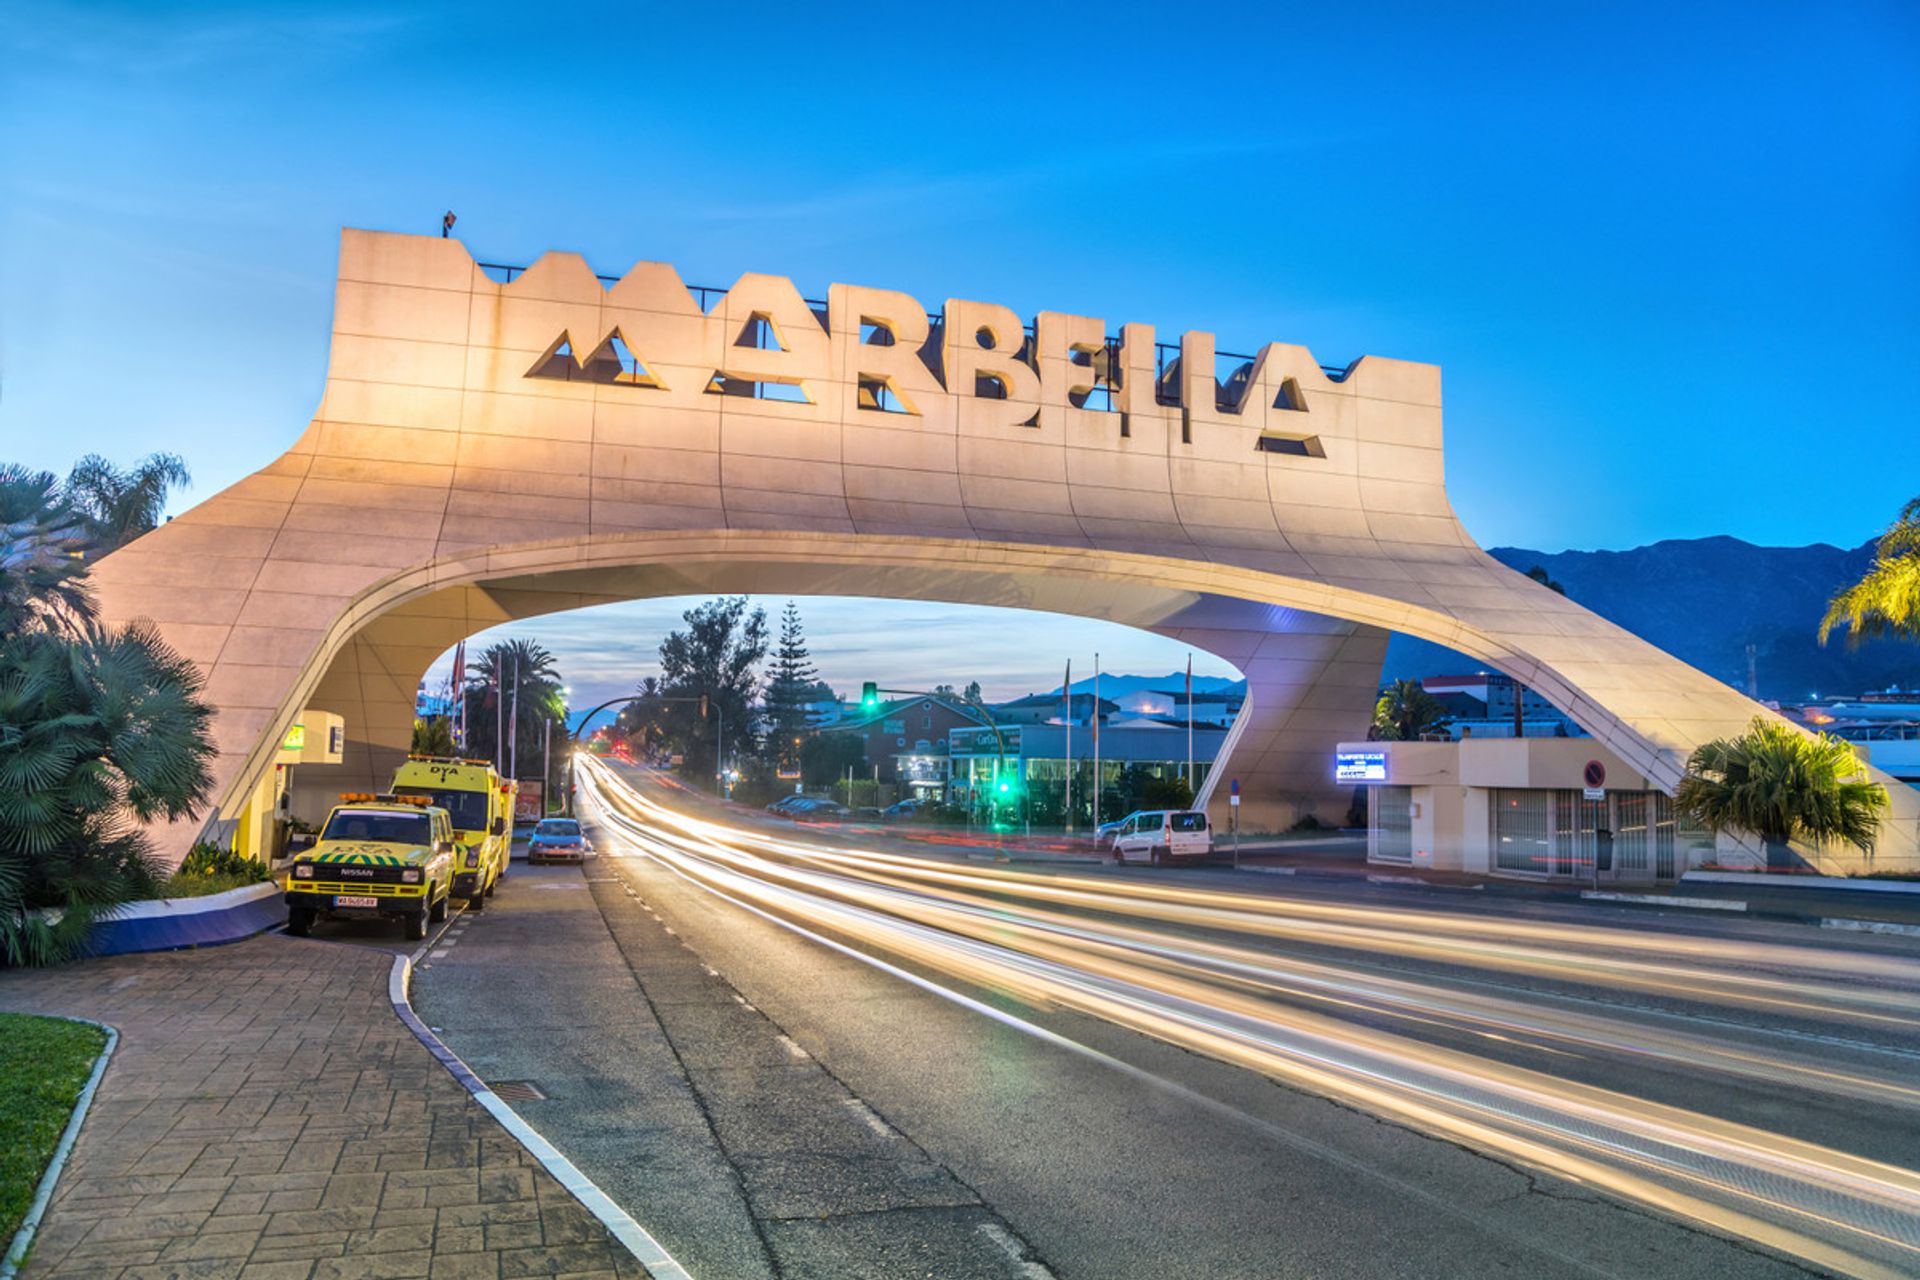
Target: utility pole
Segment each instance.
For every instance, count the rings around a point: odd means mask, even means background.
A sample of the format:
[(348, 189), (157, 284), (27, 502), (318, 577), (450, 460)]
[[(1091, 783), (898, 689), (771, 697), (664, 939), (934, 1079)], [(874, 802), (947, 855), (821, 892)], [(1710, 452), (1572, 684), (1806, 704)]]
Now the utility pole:
[(1747, 671), (1747, 694), (1751, 699), (1758, 700), (1757, 677), (1757, 644), (1749, 643), (1746, 647)]
[(552, 781), (550, 762), (552, 720), (551, 715), (544, 720), (543, 750), (543, 810), (549, 803), (546, 793), (546, 789), (551, 787)]

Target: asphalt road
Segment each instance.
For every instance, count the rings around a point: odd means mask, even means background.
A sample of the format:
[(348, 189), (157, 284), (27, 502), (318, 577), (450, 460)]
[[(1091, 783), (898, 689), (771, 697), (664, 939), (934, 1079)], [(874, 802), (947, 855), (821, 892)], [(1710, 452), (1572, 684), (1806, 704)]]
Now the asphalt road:
[[(585, 868), (517, 868), (485, 913), (464, 918), (424, 956), (413, 994), (420, 1013), (486, 1080), (531, 1082), (547, 1097), (516, 1105), (702, 1280), (739, 1276), (1765, 1276), (1822, 1273), (1822, 1268), (1465, 1146), (1015, 990), (968, 983), (909, 961), (890, 973), (708, 892), (609, 828), (596, 835), (604, 856)], [(1628, 1043), (1580, 1046), (1357, 1005), (1346, 1012), (1355, 1028), (1420, 1029), (1422, 1043), (1823, 1144), (1859, 1156), (1909, 1166), (1920, 1146), (1916, 1112), (1803, 1089), (1761, 1071), (1728, 1075)], [(1642, 1030), (1649, 1046), (1692, 1035), (1735, 1057), (1803, 1059), (1876, 1078), (1920, 1075), (1920, 1046), (1910, 1025), (1838, 1026), (1816, 1017), (1614, 988), (1576, 973), (1520, 974), (1288, 940), (1267, 946), (1368, 979), (1440, 982), (1442, 992), (1520, 1000), (1569, 1017), (1601, 1016)], [(1402, 912), (1576, 920), (1705, 941), (1800, 938), (1867, 958), (1920, 955), (1920, 948), (1783, 926), (1555, 904), (1482, 903), (1474, 895), (1382, 886), (1302, 885), (1282, 877), (1067, 867), (1058, 874), (1164, 885), (1252, 888), (1305, 902)]]

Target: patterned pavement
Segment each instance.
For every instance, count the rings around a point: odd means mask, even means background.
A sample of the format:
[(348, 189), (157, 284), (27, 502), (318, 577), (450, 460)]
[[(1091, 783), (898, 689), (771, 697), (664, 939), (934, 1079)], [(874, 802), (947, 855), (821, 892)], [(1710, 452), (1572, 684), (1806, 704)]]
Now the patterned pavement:
[(370, 949), (270, 935), (225, 947), (87, 961), (55, 970), (0, 972), (0, 1010), (85, 1017), (117, 1027), (121, 1038), (36, 1239), (23, 1280), (317, 1280), (375, 1278), (645, 1277), (646, 1270), (480, 1107), (394, 1016), (386, 994), (391, 955)]

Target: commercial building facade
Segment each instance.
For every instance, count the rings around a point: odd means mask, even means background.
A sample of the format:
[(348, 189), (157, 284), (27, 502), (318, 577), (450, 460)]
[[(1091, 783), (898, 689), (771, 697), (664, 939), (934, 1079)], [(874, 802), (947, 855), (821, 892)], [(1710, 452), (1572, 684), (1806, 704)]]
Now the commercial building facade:
[(1672, 881), (1688, 869), (1722, 859), (1740, 861), (1739, 849), (1721, 850), (1711, 835), (1680, 823), (1671, 798), (1619, 757), (1588, 739), (1469, 739), (1458, 742), (1371, 742), (1342, 744), (1337, 759), (1343, 772), (1368, 771), (1368, 861), (1374, 864), (1517, 878), (1595, 883)]

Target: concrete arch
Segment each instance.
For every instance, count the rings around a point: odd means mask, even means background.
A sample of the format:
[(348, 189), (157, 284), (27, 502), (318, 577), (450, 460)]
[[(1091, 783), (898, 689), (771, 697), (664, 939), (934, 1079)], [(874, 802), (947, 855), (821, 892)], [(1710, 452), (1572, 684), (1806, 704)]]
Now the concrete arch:
[[(420, 672), (453, 639), (509, 618), (619, 598), (716, 590), (885, 595), (1017, 604), (1133, 623), (1207, 648), (1246, 670), (1253, 688), (1229, 766), (1272, 819), (1326, 803), (1331, 745), (1362, 734), (1390, 629), (1432, 640), (1478, 658), (1541, 692), (1655, 785), (1672, 788), (1695, 744), (1740, 729), (1762, 707), (1485, 556), (1455, 518), (1445, 493), (1438, 370), (1371, 356), (1329, 373), (1302, 348), (1271, 343), (1252, 359), (1216, 358), (1212, 334), (1190, 333), (1163, 349), (1148, 326), (1042, 313), (1016, 351), (1020, 320), (1005, 308), (950, 299), (936, 318), (905, 294), (836, 285), (816, 304), (780, 277), (745, 275), (715, 301), (686, 289), (669, 266), (642, 262), (608, 286), (574, 255), (553, 254), (504, 283), (454, 241), (350, 231), (344, 234), (328, 378), (317, 417), (282, 458), (100, 563), (94, 577), (108, 620), (148, 619), (206, 670), (217, 716), (221, 812), (244, 802), (285, 725), (307, 704), (346, 713), (354, 767), (369, 774), (395, 745)], [(1912, 860), (1920, 843), (1920, 796), (1897, 785), (1882, 858)], [(764, 315), (787, 349), (739, 346), (734, 334)], [(646, 376), (610, 356), (614, 331)], [(801, 389), (802, 401), (757, 393), (772, 386)]]

